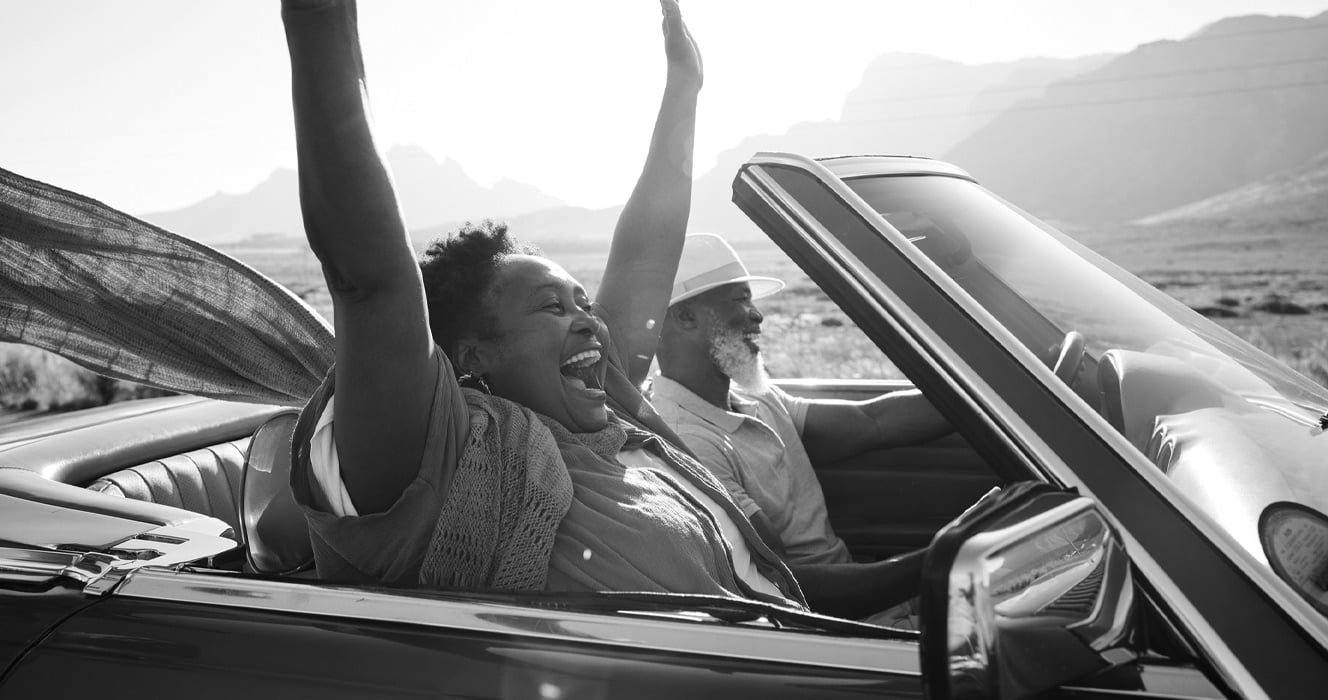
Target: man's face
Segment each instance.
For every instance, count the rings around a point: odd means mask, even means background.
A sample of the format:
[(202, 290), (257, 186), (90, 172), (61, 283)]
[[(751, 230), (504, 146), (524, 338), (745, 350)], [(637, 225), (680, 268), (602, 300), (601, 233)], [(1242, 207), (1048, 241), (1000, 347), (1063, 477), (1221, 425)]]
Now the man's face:
[(708, 339), (709, 354), (716, 367), (731, 380), (747, 391), (759, 394), (768, 390), (768, 379), (763, 366), (758, 343), (763, 315), (753, 302), (749, 284), (744, 282), (726, 285), (701, 295), (698, 300)]

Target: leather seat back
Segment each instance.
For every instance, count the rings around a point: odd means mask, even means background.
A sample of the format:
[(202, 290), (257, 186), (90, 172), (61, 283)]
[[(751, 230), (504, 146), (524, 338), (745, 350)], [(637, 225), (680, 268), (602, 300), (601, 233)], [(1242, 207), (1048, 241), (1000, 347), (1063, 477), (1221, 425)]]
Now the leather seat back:
[(243, 472), (240, 501), (240, 518), (249, 566), (257, 573), (288, 575), (311, 568), (313, 564), (313, 550), (305, 517), (295, 500), (289, 484), (292, 436), (299, 412), (292, 410), (274, 415), (255, 432), (250, 443)]
[(238, 505), (244, 459), (251, 439), (242, 438), (156, 460), (111, 473), (96, 480), (86, 488), (93, 491), (166, 505), (218, 518), (239, 532)]

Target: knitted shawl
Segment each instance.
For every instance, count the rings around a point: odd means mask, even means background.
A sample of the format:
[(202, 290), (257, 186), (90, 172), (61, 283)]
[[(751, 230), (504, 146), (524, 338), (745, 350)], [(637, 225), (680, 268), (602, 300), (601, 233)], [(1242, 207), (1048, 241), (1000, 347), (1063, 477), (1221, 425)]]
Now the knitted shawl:
[(489, 397), (471, 389), (463, 389), (470, 412), (469, 435), (447, 492), (420, 573), (420, 583), (438, 586), (541, 591), (544, 587), (556, 531), (571, 502), (573, 486), (551, 433), (529, 411), (510, 401)]
[[(557, 422), (516, 403), (463, 388), (470, 416), (468, 437), (444, 499), (420, 569), (419, 580), (424, 585), (533, 591), (544, 590), (558, 528), (569, 508), (575, 488), (565, 460), (585, 459), (586, 451), (562, 449), (577, 444), (604, 460), (613, 460), (622, 449), (647, 448), (680, 475), (718, 501), (729, 501), (723, 486), (702, 466), (652, 433), (613, 416), (607, 427), (591, 433), (573, 433)], [(707, 574), (707, 557), (717, 556), (726, 571), (719, 571), (718, 584), (756, 598), (784, 604), (803, 601), (802, 591), (787, 568), (763, 543), (735, 505), (729, 512), (744, 534), (759, 570), (784, 592), (785, 598), (774, 598), (749, 588), (732, 574), (730, 550), (716, 531), (718, 550), (674, 548), (688, 563), (666, 573), (659, 568), (668, 565), (648, 537), (615, 529), (597, 533), (603, 542), (626, 558), (656, 584), (670, 577), (688, 592), (712, 591), (718, 583)], [(685, 517), (687, 496), (680, 494), (677, 517)], [(564, 562), (576, 567), (580, 560)]]

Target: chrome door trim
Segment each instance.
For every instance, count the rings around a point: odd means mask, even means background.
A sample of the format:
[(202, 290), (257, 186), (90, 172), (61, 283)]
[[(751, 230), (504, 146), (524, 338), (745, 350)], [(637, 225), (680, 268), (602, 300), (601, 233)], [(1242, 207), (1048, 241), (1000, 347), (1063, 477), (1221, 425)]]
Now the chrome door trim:
[(22, 547), (0, 546), (0, 582), (36, 585), (44, 585), (64, 575), (69, 568), (77, 564), (80, 556), (75, 553), (44, 549), (35, 549)]
[(209, 605), (312, 616), (395, 623), (580, 644), (852, 670), (920, 678), (918, 643), (913, 640), (868, 639), (720, 624), (700, 624), (685, 614), (610, 615), (546, 609), (510, 604), (395, 595), (381, 590), (173, 571), (145, 568), (132, 572), (112, 595), (120, 597)]
[[(830, 157), (815, 161), (832, 170), (839, 177), (846, 179), (862, 176), (910, 177), (920, 175), (932, 175), (958, 178), (976, 182), (973, 176), (955, 164), (924, 156), (856, 154)], [(758, 158), (766, 154), (757, 154)]]

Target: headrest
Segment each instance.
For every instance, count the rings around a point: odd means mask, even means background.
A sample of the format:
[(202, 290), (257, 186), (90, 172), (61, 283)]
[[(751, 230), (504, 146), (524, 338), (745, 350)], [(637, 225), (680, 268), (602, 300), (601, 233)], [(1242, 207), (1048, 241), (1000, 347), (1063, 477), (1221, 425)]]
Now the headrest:
[(268, 420), (254, 433), (246, 456), (241, 483), (240, 522), (247, 548), (248, 563), (258, 574), (292, 574), (311, 567), (313, 563), (313, 550), (310, 542), (307, 522), (289, 487), (292, 435), (298, 416), (298, 411), (290, 410), (277, 414)]

